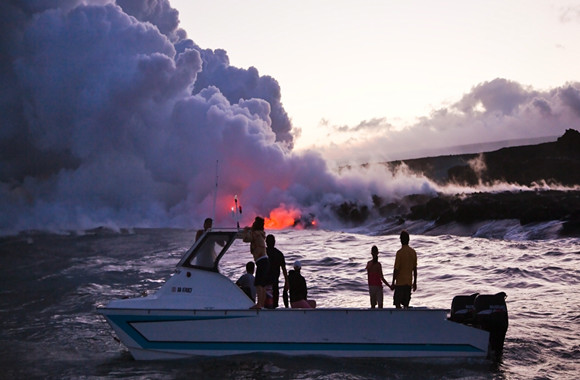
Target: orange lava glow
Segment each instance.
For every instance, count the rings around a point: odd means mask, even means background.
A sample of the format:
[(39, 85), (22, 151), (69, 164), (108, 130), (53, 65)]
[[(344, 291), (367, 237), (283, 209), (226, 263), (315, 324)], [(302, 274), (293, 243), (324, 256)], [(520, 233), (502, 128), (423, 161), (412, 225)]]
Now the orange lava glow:
[(281, 206), (271, 211), (269, 217), (265, 218), (265, 228), (277, 230), (295, 226), (296, 221), (300, 218), (301, 214), (299, 210), (291, 208), (287, 209), (283, 204)]

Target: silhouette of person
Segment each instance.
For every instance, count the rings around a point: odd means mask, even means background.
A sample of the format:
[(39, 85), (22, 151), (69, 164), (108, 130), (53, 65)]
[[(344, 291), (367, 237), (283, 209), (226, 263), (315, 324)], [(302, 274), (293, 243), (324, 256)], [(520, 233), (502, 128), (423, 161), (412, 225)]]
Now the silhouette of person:
[[(206, 242), (204, 246), (199, 249), (198, 253), (195, 258), (194, 265), (201, 266), (207, 268), (213, 268), (217, 254), (215, 243), (219, 244), (221, 246), (225, 245), (220, 242)], [(197, 230), (195, 240), (197, 242), (205, 232), (211, 229), (213, 222), (211, 218), (206, 218), (204, 221), (203, 229)]]
[(383, 283), (392, 290), (391, 286), (384, 277), (381, 264), (378, 260), (379, 251), (377, 247), (373, 245), (371, 249), (372, 260), (368, 261), (366, 268), (368, 279), (369, 292), (370, 298), (371, 308), (375, 308), (378, 304), (378, 308), (383, 308)]
[(279, 283), (280, 271), (282, 271), (284, 278), (284, 290), (287, 291), (288, 287), (287, 279), (288, 279), (284, 254), (274, 246), (276, 242), (273, 234), (269, 234), (266, 238), (267, 253), (270, 264), (270, 274), (272, 281), (272, 308), (277, 308), (279, 303)]
[(272, 283), (269, 273), (270, 264), (266, 253), (266, 249), (264, 225), (264, 218), (257, 216), (254, 221), (251, 227), (245, 227), (243, 231), (243, 242), (250, 242), (250, 250), (256, 264), (256, 272), (254, 286), (255, 284), (257, 295), (257, 302), (252, 308), (260, 309), (264, 307), (266, 298), (266, 286)]
[(400, 235), (400, 239), (402, 246), (397, 252), (394, 265), (392, 285), (393, 285), (395, 290), (393, 298), (393, 304), (398, 308), (404, 307), (405, 309), (409, 307), (411, 296), (411, 289), (416, 292), (417, 286), (417, 255), (415, 250), (409, 246), (410, 237), (407, 231), (403, 230)]
[(246, 264), (246, 273), (241, 276), (236, 282), (236, 283), (248, 296), (254, 303), (256, 299), (256, 289), (254, 283), (255, 279), (253, 275), (255, 267), (255, 263), (251, 261)]
[(195, 241), (196, 241), (202, 236), (204, 232), (212, 228), (213, 221), (212, 218), (207, 218), (204, 220), (203, 229), (198, 230), (196, 234)]
[(307, 299), (307, 289), (306, 282), (304, 278), (300, 273), (302, 265), (300, 261), (296, 261), (294, 264), (294, 269), (289, 271), (288, 276), (291, 308), (316, 308), (316, 301)]

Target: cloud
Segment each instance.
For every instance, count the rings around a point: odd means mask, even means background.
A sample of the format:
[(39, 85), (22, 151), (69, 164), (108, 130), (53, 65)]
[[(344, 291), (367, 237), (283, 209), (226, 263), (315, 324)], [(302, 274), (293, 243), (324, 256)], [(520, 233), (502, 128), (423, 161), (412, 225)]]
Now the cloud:
[(7, 85), (0, 88), (0, 209), (0, 231), (11, 232), (26, 229), (80, 229), (98, 226), (196, 226), (213, 211), (217, 175), (218, 187), (216, 209), (217, 224), (227, 224), (233, 196), (238, 195), (244, 207), (244, 217), (250, 219), (257, 214), (265, 215), (282, 204), (331, 218), (332, 204), (349, 199), (371, 199), (370, 188), (348, 177), (340, 178), (331, 173), (322, 157), (314, 152), (292, 153), (293, 133), (290, 121), (280, 101), (280, 87), (272, 77), (260, 76), (256, 68), (242, 69), (231, 67), (225, 50), (201, 49), (178, 28), (177, 12), (165, 1), (119, 1), (119, 5), (104, 1), (52, 1), (34, 6), (3, 4), (0, 9), (10, 23), (3, 25), (0, 45), (5, 53), (0, 56), (1, 78)]
[(571, 5), (566, 7), (562, 7), (560, 11), (560, 21), (564, 23), (573, 22), (580, 22), (580, 5)]
[(492, 81), (483, 83), (476, 86), (457, 103), (452, 107), (466, 114), (468, 114), (479, 111), (478, 107), (482, 107), (484, 113), (499, 113), (502, 115), (508, 115), (513, 113), (515, 109), (530, 97), (536, 95), (531, 91), (527, 91), (518, 83), (499, 78)]
[[(437, 187), (425, 178), (403, 172), (393, 174), (379, 166), (335, 174), (318, 151), (294, 152), (292, 146), (297, 134), (281, 102), (281, 88), (274, 78), (260, 75), (256, 68), (241, 69), (231, 66), (225, 50), (200, 48), (179, 27), (178, 12), (165, 0), (120, 1), (56, 1), (0, 2), (0, 13), (6, 22), (0, 24), (0, 173), (0, 233), (31, 229), (84, 229), (103, 225), (113, 227), (196, 227), (213, 214), (216, 195), (216, 225), (232, 225), (229, 211), (235, 194), (244, 206), (243, 224), (282, 206), (314, 214), (328, 225), (333, 222), (335, 206), (345, 202), (372, 205), (374, 194), (388, 201), (410, 193), (434, 193)], [(349, 149), (363, 150), (372, 159), (409, 151), (447, 146), (453, 143), (531, 136), (559, 135), (571, 125), (578, 125), (580, 85), (574, 83), (549, 91), (536, 91), (503, 79), (479, 84), (454, 105), (437, 110), (410, 127), (396, 130), (385, 118), (376, 118), (340, 130), (348, 141), (337, 150), (342, 157), (350, 157)]]
[(179, 13), (176, 9), (172, 8), (168, 0), (153, 0), (145, 1), (123, 0), (117, 0), (116, 3), (122, 8), (124, 12), (135, 17), (140, 21), (149, 22), (157, 27), (160, 33), (164, 34), (172, 41), (176, 41), (183, 37), (184, 30), (178, 29), (179, 21)]
[(349, 133), (357, 133), (361, 132), (366, 133), (370, 132), (373, 133), (384, 133), (389, 131), (393, 127), (387, 122), (386, 118), (374, 118), (370, 120), (364, 120), (354, 127), (350, 127), (346, 125), (342, 126), (334, 126), (333, 128), (336, 132)]
[(491, 142), (505, 142), (509, 140), (540, 138), (561, 136), (568, 128), (578, 126), (580, 122), (580, 83), (567, 83), (558, 88), (542, 91), (506, 79), (498, 78), (475, 86), (457, 101), (445, 107), (433, 110), (430, 115), (420, 118), (416, 123), (402, 127), (396, 128), (384, 125), (384, 133), (368, 133), (368, 129), (357, 126), (334, 128), (352, 136), (345, 143), (335, 146), (331, 145), (319, 147), (321, 154), (327, 158), (343, 163), (352, 162), (384, 161), (407, 158), (457, 153), (463, 153), (461, 146)]
[(281, 102), (281, 92), (279, 84), (274, 78), (267, 76), (260, 76), (256, 68), (243, 69), (230, 66), (227, 52), (222, 49), (202, 49), (192, 40), (188, 39), (185, 31), (179, 28), (178, 11), (172, 8), (167, 0), (136, 1), (132, 0), (121, 0), (117, 1), (126, 13), (144, 22), (150, 22), (157, 26), (160, 32), (174, 42), (178, 53), (183, 52), (188, 49), (198, 50), (203, 60), (203, 69), (194, 85), (194, 94), (210, 86), (217, 86), (223, 95), (232, 103), (237, 103), (240, 99), (259, 98), (266, 100), (271, 106), (270, 115), (272, 122), (271, 127), (276, 135), (276, 140), (285, 144), (292, 150), (295, 133), (292, 133), (292, 126), (289, 118)]
[(559, 97), (564, 105), (568, 107), (572, 112), (576, 114), (576, 116), (580, 118), (580, 86), (576, 85), (576, 86), (569, 85), (565, 87), (558, 90)]
[(256, 68), (242, 69), (230, 66), (226, 52), (222, 50), (213, 51), (208, 49), (200, 50), (204, 63), (203, 69), (194, 88), (195, 93), (209, 86), (217, 86), (231, 103), (237, 103), (240, 99), (259, 98), (266, 100), (271, 106), (270, 115), (272, 123), (271, 127), (276, 135), (276, 140), (285, 144), (292, 150), (294, 137), (291, 132), (292, 126), (289, 118), (281, 103), (281, 92), (279, 84), (274, 78), (267, 76), (260, 76)]

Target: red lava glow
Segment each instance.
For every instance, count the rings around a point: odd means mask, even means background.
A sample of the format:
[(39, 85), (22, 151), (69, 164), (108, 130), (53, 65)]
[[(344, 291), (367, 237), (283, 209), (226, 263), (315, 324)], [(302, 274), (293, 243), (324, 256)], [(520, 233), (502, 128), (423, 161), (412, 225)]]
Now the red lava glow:
[(271, 211), (269, 217), (265, 218), (265, 228), (277, 230), (295, 226), (297, 220), (301, 219), (301, 214), (299, 210), (290, 208), (290, 209), (285, 208), (282, 204), (281, 206)]

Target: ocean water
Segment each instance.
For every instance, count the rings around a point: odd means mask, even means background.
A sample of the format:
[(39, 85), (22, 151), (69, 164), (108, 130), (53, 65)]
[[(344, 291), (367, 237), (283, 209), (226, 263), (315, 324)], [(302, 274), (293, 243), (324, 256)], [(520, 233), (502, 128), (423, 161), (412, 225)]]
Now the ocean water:
[[(461, 294), (506, 292), (510, 320), (502, 360), (496, 363), (480, 360), (419, 360), (336, 359), (319, 357), (294, 358), (272, 355), (252, 355), (223, 358), (192, 358), (187, 360), (142, 362), (133, 360), (95, 308), (113, 298), (134, 297), (154, 292), (174, 270), (182, 254), (192, 243), (195, 231), (163, 229), (149, 229), (119, 232), (99, 230), (78, 234), (50, 234), (34, 233), (0, 238), (0, 379), (87, 379), (110, 378), (137, 379), (534, 379), (576, 379), (580, 373), (580, 238), (546, 238), (530, 240), (513, 233), (510, 238), (497, 239), (493, 227), (486, 237), (459, 236), (445, 233), (434, 236), (411, 234), (411, 245), (418, 251), (418, 290), (412, 295), (411, 305), (449, 309), (453, 296)], [(370, 246), (377, 245), (380, 252), (379, 259), (390, 283), (394, 254), (400, 245), (397, 234), (377, 235), (377, 230), (328, 231), (324, 230), (276, 231), (277, 247), (285, 253), (288, 267), (299, 258), (302, 262), (310, 298), (315, 299), (320, 307), (369, 307), (365, 266), (370, 257)], [(247, 246), (233, 251), (228, 262), (223, 261), (220, 271), (234, 280), (242, 274), (245, 262), (251, 259)], [(392, 293), (385, 288), (385, 307), (392, 307)]]

